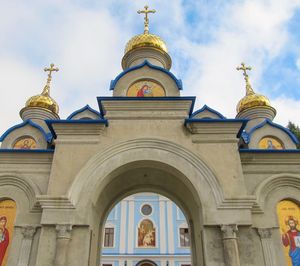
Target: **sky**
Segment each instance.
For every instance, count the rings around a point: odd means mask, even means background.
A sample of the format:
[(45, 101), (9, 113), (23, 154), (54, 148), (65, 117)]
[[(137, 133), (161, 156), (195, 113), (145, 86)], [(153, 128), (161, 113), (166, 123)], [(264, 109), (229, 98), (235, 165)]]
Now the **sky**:
[(255, 91), (268, 97), (277, 112), (274, 122), (287, 126), (288, 120), (300, 125), (300, 0), (155, 0), (142, 1), (138, 0), (12, 0), (8, 1), (0, 0), (0, 136), (7, 128), (22, 122), (19, 113), (28, 98), (41, 92), (45, 84), (48, 75), (42, 70), (53, 62), (61, 71), (54, 73), (51, 89), (51, 96), (59, 103), (61, 119), (65, 119), (69, 114), (87, 104), (97, 109), (96, 96), (112, 96), (109, 86), (110, 82), (122, 71), (121, 61), (126, 43), (135, 35), (143, 32), (143, 17), (135, 12), (147, 4), (158, 12), (150, 17), (150, 32), (159, 35), (166, 43), (173, 62), (171, 70), (183, 83), (182, 96), (197, 96), (195, 108), (200, 108), (205, 104), (218, 111), (228, 118), (235, 118), (237, 102), (245, 95), (245, 83), (241, 72), (235, 69), (242, 61), (253, 68), (249, 74), (252, 86)]

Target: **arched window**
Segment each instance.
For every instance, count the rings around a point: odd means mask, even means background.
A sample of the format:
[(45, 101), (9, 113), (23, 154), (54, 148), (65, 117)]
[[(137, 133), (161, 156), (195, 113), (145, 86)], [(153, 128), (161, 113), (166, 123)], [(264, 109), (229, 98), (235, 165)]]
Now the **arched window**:
[(155, 247), (156, 245), (156, 234), (154, 226), (151, 220), (147, 219), (144, 219), (140, 224), (138, 228), (138, 247)]
[(11, 243), (14, 227), (16, 212), (16, 205), (15, 201), (9, 199), (0, 201), (0, 265), (6, 265), (9, 249)]
[(289, 200), (283, 200), (277, 204), (277, 212), (279, 223), (281, 233), (282, 243), (284, 250), (286, 261), (288, 266), (292, 266), (299, 265), (300, 257), (300, 231), (299, 227), (300, 215), (300, 210), (299, 206), (295, 203)]

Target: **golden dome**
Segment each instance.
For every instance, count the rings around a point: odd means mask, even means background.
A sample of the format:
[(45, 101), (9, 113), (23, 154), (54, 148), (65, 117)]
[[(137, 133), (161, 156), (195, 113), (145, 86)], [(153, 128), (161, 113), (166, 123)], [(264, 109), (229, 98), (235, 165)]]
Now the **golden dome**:
[(125, 48), (125, 54), (131, 51), (136, 48), (145, 47), (151, 47), (156, 48), (166, 53), (168, 52), (167, 49), (165, 42), (158, 36), (153, 34), (148, 33), (145, 33), (134, 36), (129, 42), (128, 42)]
[(237, 113), (242, 112), (243, 110), (255, 107), (262, 107), (273, 108), (269, 100), (266, 96), (257, 94), (256, 93), (252, 93), (247, 95), (240, 100), (237, 105)]
[(59, 110), (59, 106), (58, 105), (54, 99), (50, 97), (48, 93), (44, 93), (30, 97), (27, 101), (25, 105), (27, 107), (38, 107), (46, 109), (56, 114), (58, 114)]

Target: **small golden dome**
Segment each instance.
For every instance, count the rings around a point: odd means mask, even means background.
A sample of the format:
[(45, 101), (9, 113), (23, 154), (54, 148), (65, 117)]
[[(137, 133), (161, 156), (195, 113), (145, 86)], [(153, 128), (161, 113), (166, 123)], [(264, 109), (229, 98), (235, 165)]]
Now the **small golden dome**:
[(38, 107), (46, 109), (56, 114), (58, 114), (59, 110), (59, 107), (55, 100), (48, 95), (50, 94), (42, 94), (44, 93), (30, 97), (27, 101), (25, 105), (27, 107)]
[(156, 48), (166, 53), (168, 52), (167, 49), (165, 42), (158, 36), (153, 34), (148, 33), (145, 33), (134, 36), (129, 42), (128, 42), (125, 48), (125, 54), (126, 54), (136, 48), (145, 47), (151, 47)]
[(257, 94), (256, 93), (252, 93), (247, 95), (240, 100), (237, 105), (237, 113), (244, 111), (246, 109), (247, 109), (255, 107), (262, 107), (271, 108), (273, 109), (269, 100), (266, 96)]

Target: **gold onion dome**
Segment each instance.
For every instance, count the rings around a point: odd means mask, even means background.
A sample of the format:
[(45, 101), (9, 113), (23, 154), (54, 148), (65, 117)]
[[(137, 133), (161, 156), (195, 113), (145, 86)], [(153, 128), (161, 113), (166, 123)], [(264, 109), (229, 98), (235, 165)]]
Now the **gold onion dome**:
[(145, 33), (134, 36), (129, 42), (128, 42), (125, 48), (125, 54), (137, 48), (145, 47), (149, 47), (158, 49), (166, 53), (168, 52), (165, 42), (158, 36), (153, 34), (148, 33)]
[(273, 108), (269, 100), (266, 96), (253, 93), (254, 94), (249, 94), (244, 97), (238, 102), (237, 107), (237, 111), (238, 113), (243, 111), (244, 110), (255, 107), (262, 107)]
[(251, 70), (251, 67), (246, 67), (244, 63), (241, 63), (242, 67), (237, 67), (237, 70), (242, 70), (243, 72), (244, 78), (246, 82), (246, 96), (241, 99), (238, 103), (236, 108), (237, 112), (238, 113), (239, 113), (247, 109), (253, 108), (256, 107), (262, 107), (274, 109), (271, 105), (270, 101), (269, 100), (266, 96), (258, 94), (255, 93), (250, 83), (248, 73), (247, 75), (247, 70)]
[(149, 33), (149, 21), (148, 14), (154, 13), (157, 11), (153, 10), (149, 10), (149, 6), (145, 6), (144, 10), (140, 10), (136, 12), (139, 14), (143, 14), (145, 15), (144, 20), (144, 32), (145, 33), (134, 36), (127, 44), (125, 48), (125, 54), (137, 48), (148, 47), (155, 48), (163, 52), (168, 53), (167, 48), (165, 43), (159, 36), (152, 34)]
[(59, 107), (55, 100), (51, 97), (50, 96), (50, 84), (52, 79), (52, 75), (51, 75), (53, 71), (58, 71), (59, 69), (58, 68), (54, 68), (54, 64), (50, 64), (50, 68), (46, 68), (43, 70), (49, 72), (46, 85), (45, 86), (41, 94), (30, 97), (26, 102), (25, 107), (37, 107), (41, 108), (46, 109), (56, 114), (58, 114), (59, 110)]

